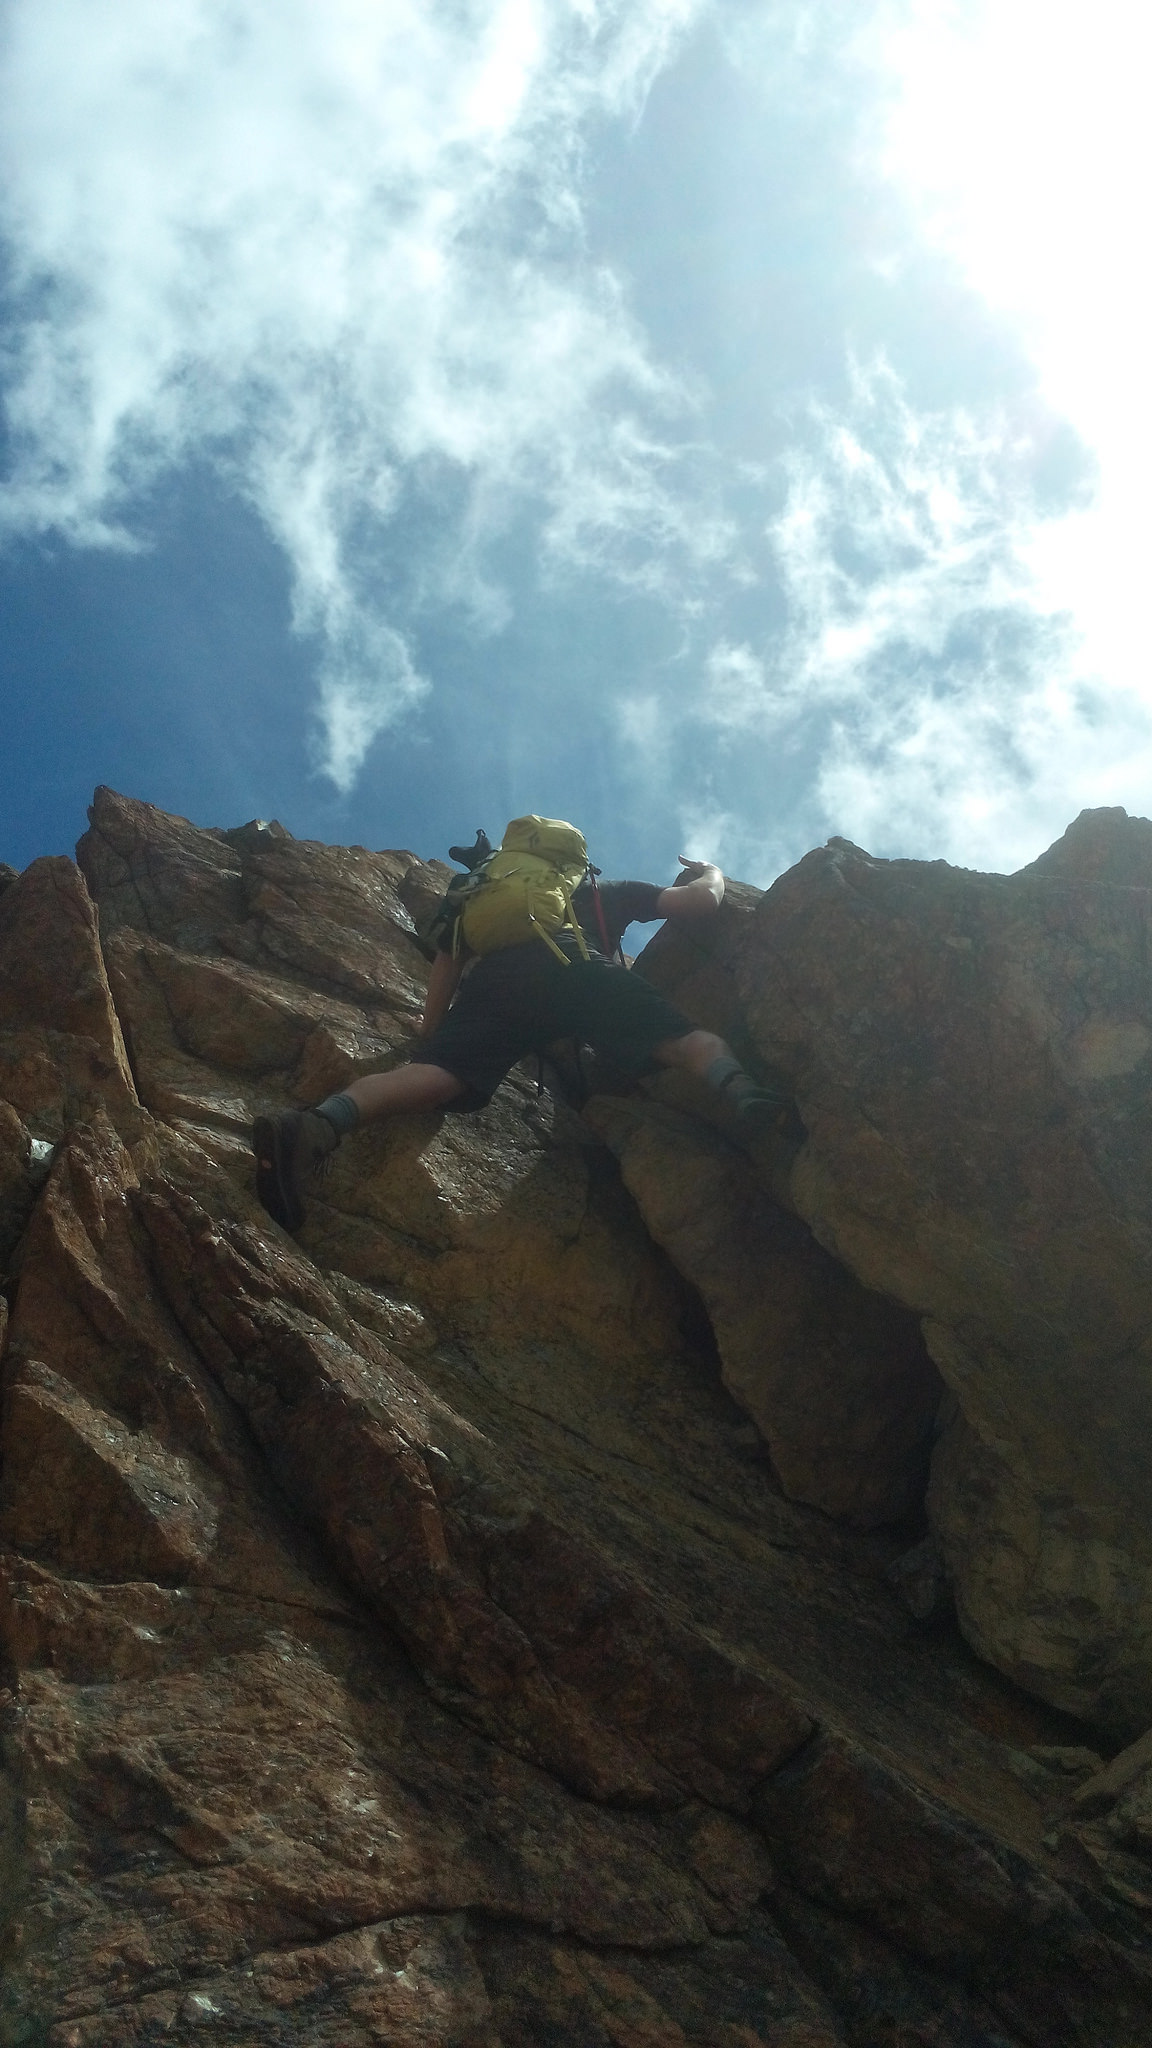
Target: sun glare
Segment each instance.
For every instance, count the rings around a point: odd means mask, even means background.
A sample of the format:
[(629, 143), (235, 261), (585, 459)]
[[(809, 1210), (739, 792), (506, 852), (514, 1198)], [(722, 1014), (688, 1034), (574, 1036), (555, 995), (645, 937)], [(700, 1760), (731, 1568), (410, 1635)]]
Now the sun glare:
[(1152, 430), (1148, 393), (1152, 300), (1147, 283), (1148, 212), (1152, 187), (1152, 129), (1146, 115), (1145, 19), (1129, 0), (1048, 0), (986, 0), (949, 8), (916, 0), (886, 52), (899, 84), (886, 132), (885, 163), (935, 241), (950, 252), (986, 301), (1009, 319), (1034, 362), (1044, 398), (1073, 424), (1100, 464), (1093, 510), (1051, 526), (1036, 544), (1034, 567), (1045, 599), (1071, 608), (1084, 632), (1089, 663), (1109, 684), (1145, 686), (1143, 594), (1149, 538), (1147, 512)]

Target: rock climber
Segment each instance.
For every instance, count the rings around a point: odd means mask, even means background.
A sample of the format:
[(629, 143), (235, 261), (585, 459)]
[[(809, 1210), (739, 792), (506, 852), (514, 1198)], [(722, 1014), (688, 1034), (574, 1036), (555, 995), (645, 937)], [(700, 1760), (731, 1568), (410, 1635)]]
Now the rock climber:
[[(417, 1043), (403, 1066), (360, 1077), (311, 1108), (256, 1119), (252, 1135), (258, 1196), (266, 1210), (289, 1232), (305, 1221), (304, 1190), (321, 1165), (359, 1124), (392, 1115), (440, 1109), (463, 1112), (482, 1109), (513, 1066), (526, 1055), (567, 1037), (610, 1054), (615, 1063), (637, 1077), (658, 1067), (681, 1069), (709, 1083), (727, 1102), (738, 1135), (751, 1140), (774, 1129), (787, 1107), (784, 1096), (752, 1079), (720, 1036), (697, 1027), (640, 975), (630, 973), (618, 958), (620, 940), (631, 922), (697, 922), (715, 917), (724, 896), (724, 877), (717, 865), (680, 856), (681, 873), (671, 887), (635, 881), (596, 882), (590, 868), (565, 897), (571, 912), (565, 925), (515, 943), (478, 953), (461, 940), (471, 876), (456, 877), (431, 922), (427, 936), (436, 943)], [(451, 851), (482, 878), (493, 850), (481, 832), (475, 849)], [(505, 835), (505, 848), (516, 827), (549, 826), (554, 820), (516, 820)]]

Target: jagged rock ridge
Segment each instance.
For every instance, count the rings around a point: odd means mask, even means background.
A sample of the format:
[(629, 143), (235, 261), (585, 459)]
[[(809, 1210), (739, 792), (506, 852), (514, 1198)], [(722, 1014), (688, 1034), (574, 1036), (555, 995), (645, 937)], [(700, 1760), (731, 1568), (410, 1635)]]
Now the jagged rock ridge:
[[(419, 925), (445, 880), (438, 863), (294, 841), (277, 825), (212, 833), (100, 790), (78, 861), (41, 860), (0, 891), (0, 1251), (9, 1264), (0, 1494), (0, 1607), (5, 1673), (3, 2042), (546, 2045), (941, 2048), (1151, 2042), (1152, 1781), (1143, 1749), (1101, 1776), (1098, 1758), (1152, 1721), (1143, 1597), (1147, 1171), (1149, 825), (1091, 813), (1031, 872), (999, 879), (825, 848), (762, 896), (736, 887), (706, 942), (667, 932), (641, 963), (689, 1009), (791, 1079), (807, 1133), (792, 1168), (746, 1161), (683, 1088), (595, 1098), (582, 1118), (515, 1075), (480, 1117), (408, 1120), (344, 1146), (296, 1244), (251, 1199), (249, 1120), (400, 1057), (423, 995)], [(933, 1535), (977, 1659), (946, 1615), (918, 1631), (885, 1576), (921, 1534), (925, 1483)], [(30, 1139), (58, 1145), (46, 1185), (31, 1170)]]

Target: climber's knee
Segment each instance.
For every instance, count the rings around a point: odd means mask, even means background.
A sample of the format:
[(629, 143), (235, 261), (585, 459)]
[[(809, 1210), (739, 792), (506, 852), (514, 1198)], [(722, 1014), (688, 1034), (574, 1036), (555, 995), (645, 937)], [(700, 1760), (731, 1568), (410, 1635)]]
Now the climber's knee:
[(654, 1048), (653, 1056), (661, 1064), (685, 1070), (705, 1078), (714, 1061), (732, 1057), (729, 1046), (717, 1034), (698, 1028), (678, 1038), (663, 1041)]

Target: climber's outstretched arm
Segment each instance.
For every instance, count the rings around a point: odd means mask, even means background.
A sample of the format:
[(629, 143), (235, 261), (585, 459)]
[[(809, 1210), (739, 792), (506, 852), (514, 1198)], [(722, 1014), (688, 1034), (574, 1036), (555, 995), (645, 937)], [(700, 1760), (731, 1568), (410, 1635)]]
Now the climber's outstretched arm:
[(657, 910), (660, 917), (673, 919), (709, 917), (715, 914), (723, 899), (725, 886), (722, 871), (714, 864), (690, 860), (681, 854), (680, 859), (683, 871), (676, 884), (663, 890), (657, 901)]

